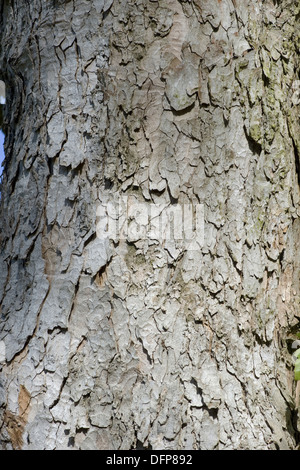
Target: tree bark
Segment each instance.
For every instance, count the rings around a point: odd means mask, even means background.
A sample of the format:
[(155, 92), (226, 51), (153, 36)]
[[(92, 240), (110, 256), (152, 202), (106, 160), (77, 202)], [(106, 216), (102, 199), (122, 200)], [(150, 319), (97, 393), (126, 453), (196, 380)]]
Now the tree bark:
[[(299, 153), (299, 8), (296, 1), (258, 0), (138, 0), (2, 1), (0, 72), (8, 90), (4, 118), (6, 162), (1, 189), (0, 364), (1, 449), (296, 449), (299, 443), (299, 425), (291, 345), (299, 324)], [(129, 233), (114, 238), (101, 236), (101, 216), (122, 201), (132, 217), (156, 208), (204, 210), (203, 243), (187, 244), (186, 240)]]

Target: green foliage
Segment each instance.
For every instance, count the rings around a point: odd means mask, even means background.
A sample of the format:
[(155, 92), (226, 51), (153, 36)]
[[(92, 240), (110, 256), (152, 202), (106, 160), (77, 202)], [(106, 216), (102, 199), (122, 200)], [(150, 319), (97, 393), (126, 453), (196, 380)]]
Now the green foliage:
[(296, 361), (294, 365), (294, 377), (296, 381), (300, 380), (300, 348), (298, 348), (293, 355), (296, 359)]

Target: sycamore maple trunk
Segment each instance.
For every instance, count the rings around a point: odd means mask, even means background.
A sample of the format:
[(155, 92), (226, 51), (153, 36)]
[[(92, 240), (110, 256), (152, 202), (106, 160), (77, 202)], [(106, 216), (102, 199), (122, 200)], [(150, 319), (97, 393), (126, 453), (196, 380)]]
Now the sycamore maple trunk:
[[(6, 83), (7, 95), (4, 117), (6, 161), (1, 189), (0, 352), (0, 448), (7, 449), (296, 449), (299, 441), (297, 390), (293, 376), (292, 345), (299, 323), (299, 214), (299, 8), (296, 1), (226, 0), (89, 0), (0, 1), (0, 78)], [(101, 238), (97, 230), (100, 215), (119, 200), (139, 202), (140, 207), (201, 207), (203, 211), (203, 242), (192, 249), (175, 239), (144, 236)]]

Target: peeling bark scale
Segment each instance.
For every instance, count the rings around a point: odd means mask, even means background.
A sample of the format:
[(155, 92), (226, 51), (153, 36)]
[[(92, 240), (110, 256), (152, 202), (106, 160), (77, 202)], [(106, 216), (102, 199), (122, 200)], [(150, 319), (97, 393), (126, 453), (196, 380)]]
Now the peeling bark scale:
[[(295, 0), (31, 0), (1, 0), (0, 78), (7, 85), (4, 121), (6, 159), (1, 189), (0, 350), (0, 449), (11, 449), (297, 449), (299, 438), (299, 421), (290, 345), (299, 323), (299, 247), (300, 243), (299, 166), (300, 144), (299, 111), (299, 82), (300, 8)], [(113, 240), (96, 236), (100, 212), (126, 197), (129, 212), (135, 202), (142, 207), (203, 207), (203, 244), (191, 248), (170, 237), (161, 240), (137, 234)]]

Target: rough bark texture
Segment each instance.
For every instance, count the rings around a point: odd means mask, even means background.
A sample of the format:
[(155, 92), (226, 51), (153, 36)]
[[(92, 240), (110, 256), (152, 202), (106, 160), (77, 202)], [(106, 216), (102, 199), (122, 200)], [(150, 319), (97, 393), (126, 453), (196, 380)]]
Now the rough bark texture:
[[(7, 104), (5, 108), (6, 164), (1, 190), (0, 355), (1, 370), (0, 395), (1, 449), (20, 449), (295, 449), (298, 443), (296, 391), (288, 342), (299, 323), (299, 154), (299, 11), (298, 2), (283, 0), (181, 0), (56, 0), (2, 1), (0, 70), (7, 87)], [(163, 244), (146, 238), (111, 241), (97, 237), (97, 207), (127, 195), (144, 204), (204, 204), (204, 242), (201, 249), (189, 250), (168, 240)]]

